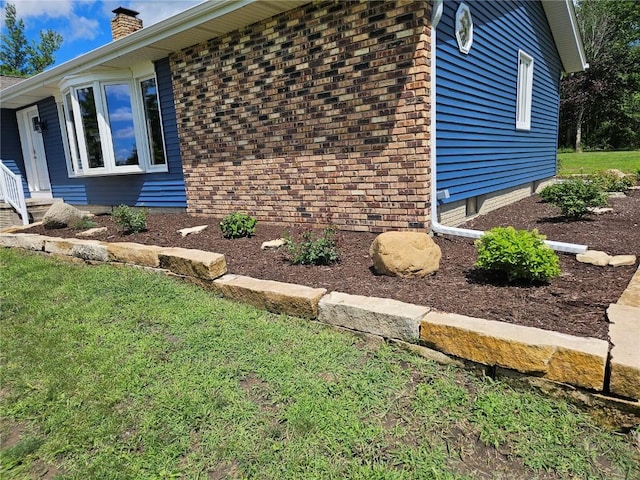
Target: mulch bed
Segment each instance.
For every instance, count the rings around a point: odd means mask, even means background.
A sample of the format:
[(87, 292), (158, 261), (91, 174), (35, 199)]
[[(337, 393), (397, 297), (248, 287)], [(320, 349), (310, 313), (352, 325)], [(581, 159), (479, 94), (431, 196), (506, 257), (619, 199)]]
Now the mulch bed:
[[(229, 272), (258, 278), (325, 288), (329, 290), (375, 297), (387, 297), (410, 303), (428, 306), (436, 310), (529, 326), (575, 335), (607, 339), (608, 329), (605, 311), (609, 304), (617, 301), (636, 270), (636, 266), (600, 267), (579, 263), (573, 254), (559, 254), (563, 274), (546, 285), (533, 286), (511, 285), (492, 278), (474, 268), (476, 252), (471, 239), (441, 235), (435, 238), (443, 253), (440, 269), (435, 275), (422, 279), (402, 279), (376, 275), (373, 271), (368, 249), (376, 234), (339, 231), (336, 236), (342, 260), (333, 266), (295, 266), (288, 264), (282, 251), (260, 250), (262, 242), (278, 238), (285, 234), (299, 235), (305, 228), (280, 226), (259, 222), (255, 237), (230, 240), (223, 238), (218, 227), (220, 218), (196, 217), (185, 214), (149, 214), (148, 230), (139, 234), (121, 235), (110, 216), (97, 216), (94, 220), (101, 226), (108, 226), (108, 231), (91, 238), (111, 242), (123, 241), (206, 250), (224, 254), (227, 260)], [(601, 215), (590, 215), (579, 221), (567, 221), (559, 216), (559, 210), (534, 196), (478, 217), (464, 227), (483, 230), (498, 226), (512, 225), (520, 229), (537, 229), (551, 240), (589, 245), (590, 249), (605, 251), (610, 254), (640, 254), (640, 190), (633, 190), (626, 197), (609, 199), (614, 212)], [(46, 230), (40, 226), (29, 230), (50, 236), (71, 237), (79, 233), (72, 229)], [(203, 233), (183, 237), (175, 232), (179, 229), (204, 224), (210, 225)]]

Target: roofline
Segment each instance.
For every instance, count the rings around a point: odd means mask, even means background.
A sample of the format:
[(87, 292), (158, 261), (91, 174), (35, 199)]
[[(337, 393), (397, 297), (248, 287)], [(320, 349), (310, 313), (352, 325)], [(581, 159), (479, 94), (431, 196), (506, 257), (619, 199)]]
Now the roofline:
[[(542, 4), (554, 38), (554, 41), (562, 62), (565, 73), (574, 73), (583, 71), (589, 68), (581, 35), (576, 17), (574, 5), (572, 0), (542, 0)], [(568, 31), (571, 42), (564, 41)]]
[[(151, 46), (155, 43), (168, 38), (173, 34), (199, 25), (243, 8), (261, 0), (210, 0), (203, 2), (173, 16), (144, 28), (118, 40), (109, 43), (2, 90), (1, 101), (6, 104), (14, 100), (13, 105), (24, 103), (24, 105), (7, 108), (20, 108), (29, 104), (18, 101), (21, 96), (36, 92), (38, 88), (50, 89), (64, 77), (80, 69), (89, 70), (117, 58)], [(586, 70), (588, 66), (572, 0), (541, 0), (565, 71), (569, 73)], [(285, 10), (307, 2), (298, 0), (278, 0), (282, 5), (291, 4)], [(566, 41), (566, 32), (570, 33), (569, 37), (570, 41)]]
[(73, 73), (79, 69), (91, 69), (113, 59), (151, 45), (156, 42), (168, 37), (175, 31), (183, 30), (224, 15), (233, 11), (244, 7), (259, 0), (211, 0), (203, 2), (173, 16), (132, 33), (127, 36), (99, 47), (89, 52), (67, 61), (53, 68), (26, 79), (18, 84), (2, 89), (2, 102), (16, 98), (40, 87), (45, 87), (57, 82), (66, 75)]

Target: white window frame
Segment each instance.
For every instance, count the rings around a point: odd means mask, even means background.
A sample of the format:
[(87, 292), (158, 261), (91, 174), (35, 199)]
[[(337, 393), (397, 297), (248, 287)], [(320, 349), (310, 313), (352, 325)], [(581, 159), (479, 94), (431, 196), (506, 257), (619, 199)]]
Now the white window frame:
[(518, 54), (517, 71), (518, 69), (517, 83), (516, 106), (516, 130), (522, 130), (529, 131), (531, 127), (532, 97), (533, 90), (534, 58), (530, 55), (519, 49)]
[[(468, 54), (473, 43), (473, 21), (469, 7), (464, 3), (460, 3), (456, 12), (455, 23), (455, 34), (460, 53)], [(463, 26), (463, 21), (464, 17), (467, 17), (469, 25), (468, 26), (468, 36), (465, 42), (461, 34)]]
[[(141, 90), (141, 82), (151, 79), (156, 80), (156, 94), (159, 95), (157, 79), (152, 64), (132, 71), (84, 75), (65, 78), (60, 85), (62, 95), (58, 104), (63, 135), (64, 152), (67, 158), (67, 169), (69, 178), (78, 177), (168, 172), (168, 161), (162, 121), (162, 113), (160, 108), (160, 122), (164, 151), (164, 164), (152, 164), (147, 132), (147, 125)], [(116, 165), (106, 99), (105, 85), (129, 84), (133, 121), (138, 158), (138, 165)], [(102, 156), (104, 166), (89, 168), (85, 137), (77, 94), (78, 89), (92, 87), (94, 96)], [(67, 109), (73, 112), (73, 123), (66, 113)], [(68, 105), (68, 95), (72, 105)], [(157, 103), (160, 107), (160, 98)], [(78, 150), (74, 148), (77, 144)]]

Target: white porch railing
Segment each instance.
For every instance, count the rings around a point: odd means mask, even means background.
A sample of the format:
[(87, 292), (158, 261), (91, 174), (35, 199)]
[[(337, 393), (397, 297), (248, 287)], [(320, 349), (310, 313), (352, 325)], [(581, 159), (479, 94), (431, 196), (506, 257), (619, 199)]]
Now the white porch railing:
[(0, 159), (0, 200), (3, 200), (11, 205), (22, 216), (23, 225), (29, 225), (28, 213), (22, 185), (22, 179), (21, 175), (16, 175), (4, 165)]

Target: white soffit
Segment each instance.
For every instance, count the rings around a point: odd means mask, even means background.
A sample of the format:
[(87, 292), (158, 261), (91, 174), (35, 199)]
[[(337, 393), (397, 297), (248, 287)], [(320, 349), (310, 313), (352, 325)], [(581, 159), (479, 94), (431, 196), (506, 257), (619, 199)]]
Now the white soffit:
[(551, 29), (554, 40), (563, 65), (564, 72), (571, 73), (587, 70), (588, 66), (580, 32), (578, 26), (573, 5), (571, 0), (542, 0), (542, 4)]
[(63, 77), (100, 68), (127, 68), (137, 63), (162, 59), (172, 53), (279, 14), (310, 2), (309, 0), (208, 0), (176, 15), (117, 40), (3, 90), (0, 95), (0, 107), (5, 108), (20, 108), (53, 95), (59, 82)]

